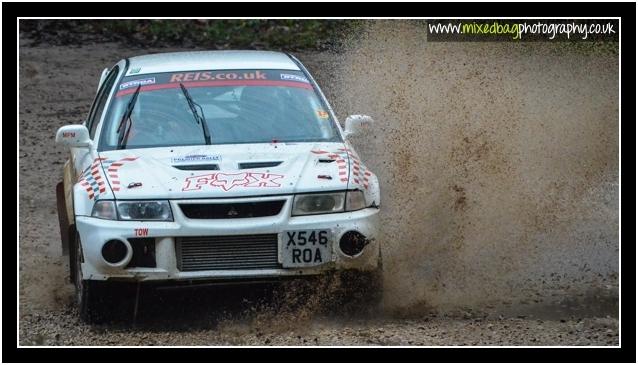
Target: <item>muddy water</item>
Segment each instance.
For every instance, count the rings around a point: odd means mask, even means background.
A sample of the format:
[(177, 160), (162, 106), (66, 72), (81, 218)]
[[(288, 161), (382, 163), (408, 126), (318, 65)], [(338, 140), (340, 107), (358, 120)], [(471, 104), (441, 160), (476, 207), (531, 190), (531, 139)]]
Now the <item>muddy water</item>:
[(427, 43), (424, 27), (408, 23), (379, 21), (352, 35), (343, 52), (335, 56), (334, 83), (326, 86), (342, 121), (349, 114), (371, 114), (376, 125), (353, 141), (369, 167), (379, 176), (382, 192), (382, 240), (385, 265), (385, 301), (389, 308), (419, 310), (567, 300), (574, 297), (590, 298), (592, 290), (614, 298), (618, 291), (618, 57), (613, 53), (549, 43)]

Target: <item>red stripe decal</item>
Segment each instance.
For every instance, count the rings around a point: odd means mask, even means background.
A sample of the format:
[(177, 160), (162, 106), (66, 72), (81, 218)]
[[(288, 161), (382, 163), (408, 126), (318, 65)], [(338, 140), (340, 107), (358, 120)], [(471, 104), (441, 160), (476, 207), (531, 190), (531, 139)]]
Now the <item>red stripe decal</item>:
[[(227, 80), (225, 81), (205, 81), (183, 82), (184, 86), (188, 88), (207, 87), (238, 86), (280, 86), (301, 88), (305, 89), (312, 90), (312, 86), (309, 84), (289, 81), (249, 80)], [(139, 91), (141, 92), (165, 89), (179, 88), (181, 83), (169, 83), (167, 84), (157, 84), (142, 86)], [(137, 88), (132, 88), (120, 91), (115, 95), (118, 97), (134, 93)]]

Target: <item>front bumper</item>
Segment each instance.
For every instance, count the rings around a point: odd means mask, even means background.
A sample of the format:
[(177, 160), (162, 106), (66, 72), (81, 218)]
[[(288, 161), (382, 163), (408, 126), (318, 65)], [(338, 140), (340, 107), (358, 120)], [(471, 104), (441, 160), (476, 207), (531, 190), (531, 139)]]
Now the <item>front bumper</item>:
[[(275, 216), (255, 218), (227, 219), (190, 219), (184, 216), (176, 201), (171, 201), (174, 222), (126, 221), (115, 221), (83, 216), (76, 216), (76, 226), (80, 235), (84, 257), (82, 268), (83, 278), (93, 280), (128, 280), (137, 281), (178, 280), (257, 279), (320, 274), (331, 270), (355, 269), (365, 271), (373, 270), (377, 267), (379, 255), (379, 245), (377, 240), (378, 208), (368, 208), (353, 212), (291, 217), (292, 196), (283, 197), (286, 201), (280, 213)], [(328, 229), (332, 231), (332, 256), (330, 261), (321, 265), (305, 268), (236, 269), (221, 270), (179, 271), (175, 243), (175, 237), (193, 237), (262, 234), (280, 234), (285, 231), (294, 230), (311, 230), (314, 229)], [(110, 240), (117, 239), (127, 243), (129, 239), (138, 237), (142, 231), (145, 237), (155, 238), (155, 254), (156, 268), (115, 266), (108, 264), (103, 258), (101, 252), (103, 244)], [(361, 253), (353, 257), (343, 254), (339, 248), (339, 240), (344, 233), (355, 229), (371, 241)], [(279, 196), (273, 197), (231, 199), (215, 199), (215, 202), (252, 202), (283, 199)], [(180, 200), (179, 203), (204, 203), (212, 200)]]

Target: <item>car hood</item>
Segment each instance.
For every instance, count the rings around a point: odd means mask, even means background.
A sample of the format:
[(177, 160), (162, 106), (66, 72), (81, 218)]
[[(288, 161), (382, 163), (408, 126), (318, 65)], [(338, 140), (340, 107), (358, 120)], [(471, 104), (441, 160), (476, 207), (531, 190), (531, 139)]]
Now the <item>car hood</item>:
[(350, 163), (344, 143), (267, 143), (261, 144), (221, 145), (133, 149), (101, 152), (99, 157), (108, 183), (116, 199), (184, 199), (238, 197), (347, 189)]

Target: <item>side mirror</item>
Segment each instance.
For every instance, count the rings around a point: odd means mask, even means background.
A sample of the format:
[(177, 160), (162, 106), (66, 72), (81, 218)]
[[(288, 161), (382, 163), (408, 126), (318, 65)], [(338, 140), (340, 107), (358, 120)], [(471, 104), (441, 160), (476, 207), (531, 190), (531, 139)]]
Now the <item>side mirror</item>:
[(355, 135), (368, 128), (374, 123), (373, 119), (369, 116), (365, 115), (352, 115), (347, 117), (345, 121), (345, 136), (347, 137), (351, 135)]
[(68, 125), (59, 128), (56, 134), (56, 142), (66, 146), (73, 147), (87, 147), (91, 145), (91, 141), (89, 136), (89, 132), (85, 125), (78, 124)]

